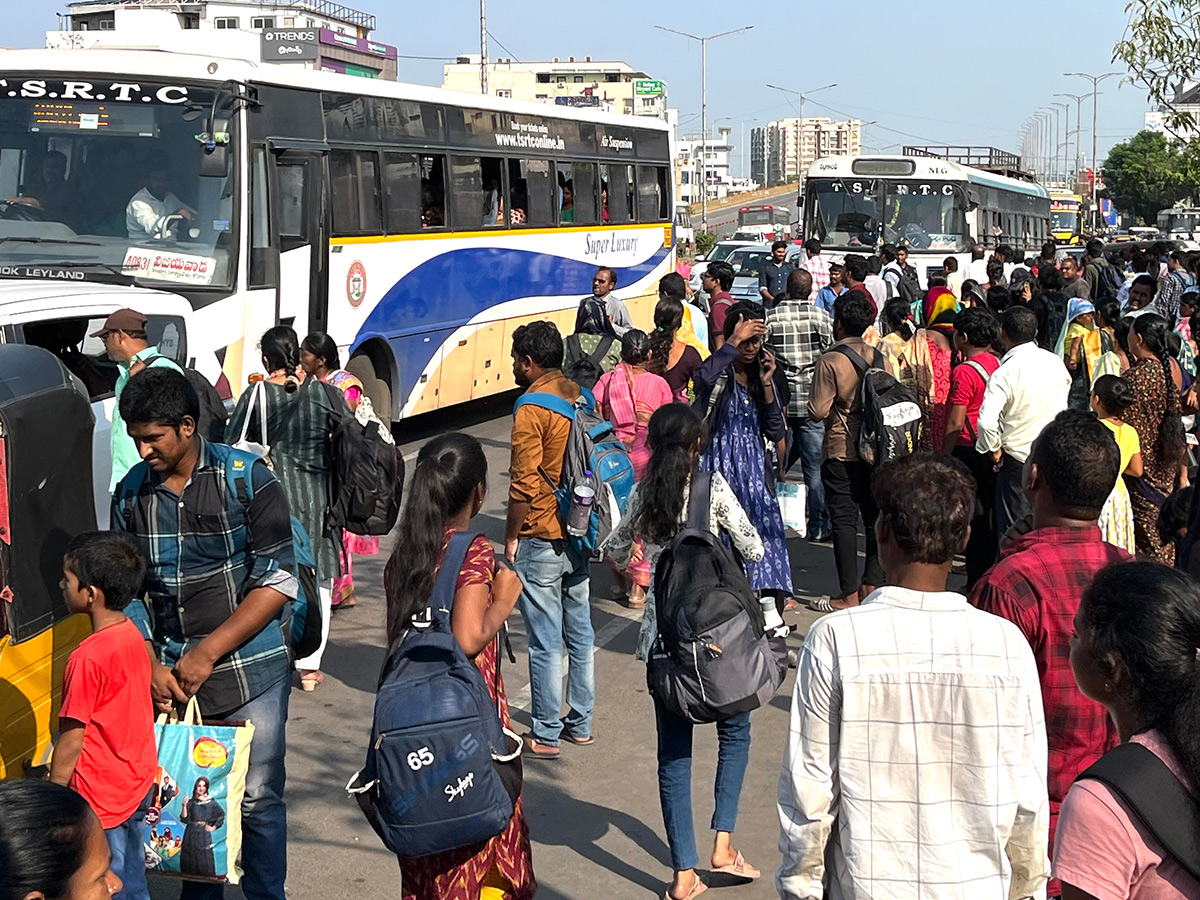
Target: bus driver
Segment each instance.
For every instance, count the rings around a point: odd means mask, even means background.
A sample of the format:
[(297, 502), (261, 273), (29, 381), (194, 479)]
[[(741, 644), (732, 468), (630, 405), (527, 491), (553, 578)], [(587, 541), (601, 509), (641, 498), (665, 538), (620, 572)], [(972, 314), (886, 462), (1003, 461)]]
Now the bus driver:
[(189, 221), (195, 220), (196, 213), (167, 189), (167, 167), (164, 160), (156, 159), (151, 161), (143, 187), (133, 195), (126, 208), (126, 223), (129, 239), (146, 241), (160, 240), (170, 237), (170, 228), (173, 222), (171, 216), (180, 216)]

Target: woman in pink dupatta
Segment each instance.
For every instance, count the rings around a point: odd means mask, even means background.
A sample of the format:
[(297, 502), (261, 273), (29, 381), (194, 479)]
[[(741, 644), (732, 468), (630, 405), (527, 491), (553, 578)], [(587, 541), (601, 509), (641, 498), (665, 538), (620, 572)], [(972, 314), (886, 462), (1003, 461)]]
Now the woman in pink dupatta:
[[(613, 426), (614, 431), (628, 449), (633, 466), (636, 480), (640, 480), (647, 468), (651, 453), (647, 443), (647, 428), (651, 415), (660, 407), (672, 401), (672, 391), (664, 378), (648, 371), (645, 365), (650, 353), (649, 337), (639, 329), (631, 329), (621, 339), (621, 363), (611, 372), (605, 373), (596, 385), (594, 392), (600, 411)], [(646, 590), (649, 586), (650, 566), (643, 553), (635, 547), (632, 561), (624, 571), (616, 571), (614, 599), (624, 597), (630, 607), (644, 607)]]

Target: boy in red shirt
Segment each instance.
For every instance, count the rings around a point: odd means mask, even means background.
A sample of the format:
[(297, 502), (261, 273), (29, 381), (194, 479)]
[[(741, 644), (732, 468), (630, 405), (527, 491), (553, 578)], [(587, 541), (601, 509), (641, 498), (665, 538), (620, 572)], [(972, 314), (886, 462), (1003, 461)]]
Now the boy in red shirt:
[(136, 544), (122, 532), (92, 532), (76, 537), (64, 556), (61, 589), (69, 611), (89, 615), (93, 632), (71, 655), (66, 666), (60, 715), (60, 737), (53, 751), (50, 779), (75, 790), (89, 802), (104, 828), (112, 856), (111, 867), (125, 885), (115, 897), (124, 900), (149, 900), (145, 871), (143, 836), (150, 791), (157, 769), (149, 658), (142, 635), (122, 610), (142, 588), (146, 566)]

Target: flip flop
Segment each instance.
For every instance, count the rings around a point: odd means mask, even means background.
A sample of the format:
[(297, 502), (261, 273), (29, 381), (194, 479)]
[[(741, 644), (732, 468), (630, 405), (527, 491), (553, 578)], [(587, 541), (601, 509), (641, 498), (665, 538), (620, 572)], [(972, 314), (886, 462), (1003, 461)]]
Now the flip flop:
[(748, 864), (740, 851), (738, 851), (734, 862), (728, 865), (712, 869), (711, 871), (715, 873), (729, 874), (738, 877), (753, 880), (759, 878), (761, 874), (759, 870)]
[(801, 605), (797, 598), (793, 596), (789, 596), (786, 601), (784, 607), (784, 612), (791, 612), (800, 609)]
[(674, 898), (671, 893), (669, 888), (664, 894), (664, 900), (693, 900), (708, 889), (707, 887), (697, 874), (692, 887), (686, 895), (682, 898)]
[(837, 610), (832, 605), (830, 596), (821, 596), (821, 597), (808, 601), (808, 609), (822, 613), (831, 613)]

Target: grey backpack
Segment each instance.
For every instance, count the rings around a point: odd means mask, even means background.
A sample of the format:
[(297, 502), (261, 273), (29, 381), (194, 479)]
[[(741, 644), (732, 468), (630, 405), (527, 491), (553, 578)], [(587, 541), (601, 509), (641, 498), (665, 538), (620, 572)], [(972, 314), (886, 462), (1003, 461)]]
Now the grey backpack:
[(786, 641), (766, 634), (762, 608), (747, 578), (731, 551), (708, 529), (711, 477), (707, 472), (693, 476), (686, 526), (673, 538), (658, 560), (654, 583), (658, 636), (649, 656), (647, 671), (648, 688), (672, 713), (694, 723), (714, 722), (755, 709), (771, 700), (787, 673)]

